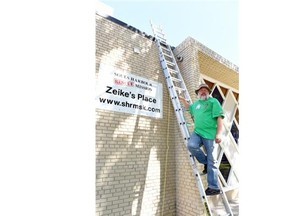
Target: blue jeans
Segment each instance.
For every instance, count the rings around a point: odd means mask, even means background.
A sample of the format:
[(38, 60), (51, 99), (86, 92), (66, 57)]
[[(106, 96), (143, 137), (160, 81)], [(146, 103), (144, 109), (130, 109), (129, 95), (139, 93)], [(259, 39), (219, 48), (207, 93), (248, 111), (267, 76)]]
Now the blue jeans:
[[(218, 182), (218, 175), (217, 160), (213, 153), (214, 147), (214, 140), (204, 138), (194, 132), (193, 132), (190, 137), (188, 144), (188, 149), (192, 155), (193, 156), (201, 163), (203, 164), (207, 164), (207, 177), (208, 187), (212, 189), (219, 189)], [(204, 153), (200, 147), (202, 147), (200, 146), (204, 145), (206, 151), (207, 157)]]

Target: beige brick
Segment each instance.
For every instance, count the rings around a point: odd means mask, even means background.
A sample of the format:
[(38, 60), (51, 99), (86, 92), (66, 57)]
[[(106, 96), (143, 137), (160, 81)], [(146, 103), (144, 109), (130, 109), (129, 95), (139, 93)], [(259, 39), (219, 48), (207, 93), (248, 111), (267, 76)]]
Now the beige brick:
[[(98, 79), (100, 64), (109, 64), (120, 70), (125, 70), (142, 77), (161, 83), (163, 87), (163, 118), (161, 119), (99, 109), (96, 109), (96, 206), (96, 216), (131, 216), (133, 208), (138, 216), (143, 208), (150, 208), (154, 215), (177, 216), (181, 215), (186, 216), (190, 215), (201, 216), (205, 214), (200, 197), (190, 165), (188, 155), (177, 122), (159, 60), (158, 48), (155, 43), (147, 38), (96, 14), (96, 71), (95, 78)], [(200, 45), (191, 38), (187, 38), (173, 51), (176, 56), (181, 54), (184, 58), (183, 62), (178, 64), (192, 100), (196, 98), (194, 91), (198, 86), (202, 73), (210, 77), (215, 69), (223, 82), (229, 85), (229, 79), (225, 75), (230, 74), (233, 79), (237, 81), (237, 76), (232, 72), (239, 71), (236, 66), (226, 61), (220, 64), (220, 59), (213, 59), (214, 52)], [(138, 47), (141, 51), (139, 55), (133, 52), (133, 47)], [(189, 129), (193, 130), (192, 119)], [(233, 84), (233, 88), (238, 89), (237, 84)], [(206, 185), (204, 177), (203, 182)], [(189, 114), (186, 118), (190, 118)]]

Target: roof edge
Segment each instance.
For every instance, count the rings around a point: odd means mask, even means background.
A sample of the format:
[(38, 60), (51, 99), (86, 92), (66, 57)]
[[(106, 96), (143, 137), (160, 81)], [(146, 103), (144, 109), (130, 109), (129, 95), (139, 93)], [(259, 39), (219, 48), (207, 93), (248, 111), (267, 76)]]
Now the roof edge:
[(96, 14), (112, 22), (130, 30), (147, 38), (153, 41), (155, 41), (155, 37), (151, 35), (149, 35), (143, 31), (140, 30), (120, 20), (115, 18), (110, 15), (97, 12), (96, 13)]

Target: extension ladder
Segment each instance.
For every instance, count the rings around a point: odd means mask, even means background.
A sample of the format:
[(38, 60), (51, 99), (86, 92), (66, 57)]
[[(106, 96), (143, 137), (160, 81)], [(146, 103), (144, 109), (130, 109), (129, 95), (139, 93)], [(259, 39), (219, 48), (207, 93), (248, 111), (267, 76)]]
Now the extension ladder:
[[(188, 140), (190, 139), (190, 135), (185, 117), (183, 112), (184, 110), (178, 98), (178, 94), (182, 94), (187, 101), (191, 103), (192, 101), (189, 94), (184, 82), (177, 64), (170, 46), (166, 41), (165, 36), (161, 27), (155, 25), (150, 21), (152, 29), (159, 51), (160, 62), (165, 76), (168, 89), (172, 102), (175, 112), (182, 136), (187, 149)], [(220, 215), (215, 212), (214, 208), (219, 208), (219, 206), (224, 208), (225, 215), (234, 216), (225, 193), (222, 188), (220, 178), (219, 181), (219, 186), (222, 194), (212, 196), (208, 198), (205, 193), (202, 181), (195, 160), (192, 156), (188, 150), (187, 150), (189, 158), (196, 181), (201, 197), (205, 212), (209, 216)], [(221, 203), (216, 205), (212, 203), (216, 201)], [(221, 199), (218, 197), (221, 196)]]

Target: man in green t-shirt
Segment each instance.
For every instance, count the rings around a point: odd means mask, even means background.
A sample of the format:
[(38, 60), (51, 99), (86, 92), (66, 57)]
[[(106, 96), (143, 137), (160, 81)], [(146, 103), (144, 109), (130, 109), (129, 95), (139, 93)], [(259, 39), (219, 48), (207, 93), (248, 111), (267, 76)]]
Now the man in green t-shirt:
[[(204, 164), (203, 174), (207, 173), (207, 177), (208, 187), (205, 191), (206, 195), (216, 195), (220, 193), (218, 182), (218, 175), (217, 160), (214, 154), (214, 143), (220, 144), (221, 140), (221, 136), (224, 114), (222, 107), (218, 100), (210, 96), (211, 90), (207, 84), (201, 84), (195, 92), (198, 98), (193, 104), (189, 104), (183, 97), (179, 96), (180, 100), (183, 104), (189, 111), (193, 118), (194, 122), (194, 130), (192, 133), (188, 142), (188, 149), (192, 155), (201, 163)], [(201, 147), (203, 144), (205, 148), (206, 154), (202, 151)]]

